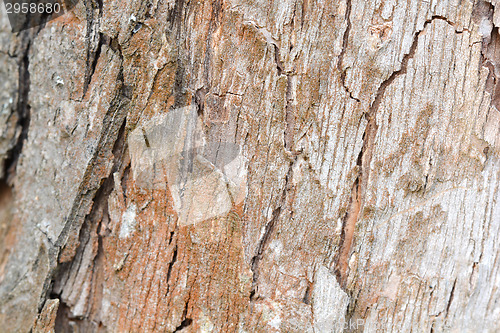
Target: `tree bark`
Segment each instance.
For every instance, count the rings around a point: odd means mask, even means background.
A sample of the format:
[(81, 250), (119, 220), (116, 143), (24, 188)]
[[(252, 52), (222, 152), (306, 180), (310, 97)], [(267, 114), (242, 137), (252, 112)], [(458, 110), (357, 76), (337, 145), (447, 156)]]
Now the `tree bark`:
[(241, 0), (186, 1), (182, 0), (82, 0), (69, 12), (40, 26), (12, 34), (3, 8), (0, 24), (0, 177), (0, 327), (7, 332), (266, 332), (419, 331), (496, 332), (500, 330), (500, 188), (500, 98), (496, 75), (500, 72), (500, 11), (496, 1), (458, 0), (344, 0), (340, 1), (284, 0), (253, 1)]

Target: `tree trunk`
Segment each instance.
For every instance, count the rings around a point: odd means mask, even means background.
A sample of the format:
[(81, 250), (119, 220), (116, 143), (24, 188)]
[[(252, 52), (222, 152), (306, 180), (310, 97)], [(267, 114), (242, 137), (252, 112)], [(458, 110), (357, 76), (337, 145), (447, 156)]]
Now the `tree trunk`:
[(414, 331), (500, 331), (500, 158), (500, 89), (496, 76), (500, 71), (500, 10), (496, 1), (458, 0), (344, 0), (339, 1), (287, 0), (215, 0), (205, 1), (163, 0), (81, 0), (70, 12), (40, 25), (13, 34), (2, 8), (0, 39), (0, 172), (2, 179), (0, 186), (0, 326), (4, 332), (271, 332)]

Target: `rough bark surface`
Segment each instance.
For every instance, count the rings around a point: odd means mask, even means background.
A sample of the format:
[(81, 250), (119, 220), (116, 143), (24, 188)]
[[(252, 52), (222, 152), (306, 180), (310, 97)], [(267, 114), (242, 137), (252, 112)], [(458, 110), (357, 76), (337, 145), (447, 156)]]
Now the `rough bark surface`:
[(44, 25), (12, 35), (2, 6), (0, 38), (0, 281), (0, 327), (7, 332), (180, 332), (288, 332), (393, 331), (397, 332), (500, 331), (500, 84), (500, 8), (497, 1), (447, 0), (257, 0), (149, 0), (81, 0), (71, 12)]

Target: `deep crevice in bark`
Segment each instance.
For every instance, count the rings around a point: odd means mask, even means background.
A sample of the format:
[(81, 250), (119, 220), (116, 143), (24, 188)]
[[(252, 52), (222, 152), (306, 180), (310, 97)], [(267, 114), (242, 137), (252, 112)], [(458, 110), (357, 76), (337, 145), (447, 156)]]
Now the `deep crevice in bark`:
[(176, 328), (174, 332), (178, 332), (187, 327), (191, 325), (193, 321), (191, 318), (187, 318), (183, 320), (180, 325)]
[(187, 317), (189, 308), (189, 305), (191, 297), (191, 290), (193, 289), (190, 289), (188, 296), (188, 298), (185, 303), (183, 313), (181, 319), (182, 317), (182, 321), (179, 326), (177, 326), (175, 330), (172, 332), (177, 332), (182, 330), (187, 327), (191, 325), (193, 321), (192, 319)]
[(103, 44), (108, 43), (106, 42), (110, 40), (106, 36), (99, 32), (98, 37), (97, 47), (95, 51), (90, 53), (87, 63), (91, 63), (87, 69), (85, 75), (85, 80), (83, 90), (83, 96), (86, 95), (96, 69), (98, 61), (100, 57), (102, 49)]
[[(113, 164), (109, 176), (101, 180), (99, 188), (94, 193), (91, 206), (91, 212), (85, 217), (81, 226), (76, 226), (68, 219), (64, 227), (54, 245), (49, 251), (52, 262), (52, 266), (44, 285), (44, 295), (40, 303), (39, 313), (49, 295), (60, 295), (60, 291), (56, 292), (53, 290), (55, 281), (59, 280), (62, 287), (66, 283), (61, 280), (65, 278), (65, 272), (73, 269), (72, 265), (80, 266), (83, 253), (85, 248), (90, 240), (90, 233), (93, 223), (102, 223), (103, 213), (107, 213), (107, 205), (109, 196), (114, 187), (113, 174), (120, 168), (123, 161), (123, 155), (126, 149), (126, 126), (127, 118), (124, 116), (115, 138), (111, 150), (113, 157)], [(77, 233), (79, 238), (75, 256), (69, 261), (62, 264), (57, 263), (64, 246), (66, 246), (67, 239), (71, 231)], [(92, 172), (94, 164), (98, 155), (104, 151), (106, 142), (109, 144), (110, 137), (105, 133), (101, 139), (93, 159), (89, 164), (86, 172)], [(77, 199), (81, 199), (80, 204), (73, 206), (74, 214), (72, 216), (75, 221), (78, 219), (77, 213), (82, 203), (84, 195), (88, 195), (93, 192), (85, 193), (81, 192)], [(113, 134), (113, 128), (112, 123), (117, 124), (115, 117), (105, 118), (105, 126), (106, 124), (106, 119), (111, 122), (109, 127), (104, 126), (102, 131), (111, 131)], [(115, 114), (120, 108), (121, 102), (117, 101), (116, 106), (109, 109)], [(123, 98), (123, 94), (118, 94), (115, 99), (119, 100)], [(79, 260), (80, 263), (76, 264), (74, 260)], [(96, 227), (100, 231), (100, 225)], [(88, 180), (88, 176), (83, 178)], [(102, 237), (98, 233), (97, 237)]]
[(278, 76), (280, 76), (283, 74), (284, 68), (282, 61), (280, 59), (279, 49), (277, 45), (273, 44), (274, 48), (274, 52), (275, 62), (277, 70)]
[[(101, 52), (102, 46), (105, 41), (104, 35), (98, 31), (103, 9), (103, 5), (102, 0), (87, 0), (85, 1), (87, 20), (87, 28), (86, 39), (88, 40), (87, 45), (87, 62), (86, 60), (87, 67), (85, 71), (83, 86), (83, 94), (82, 98), (86, 95), (98, 62)], [(95, 15), (95, 11), (97, 11), (97, 16)]]
[(257, 289), (257, 282), (259, 275), (259, 264), (266, 246), (269, 241), (270, 237), (274, 230), (275, 225), (278, 218), (281, 213), (281, 207), (277, 207), (272, 213), (272, 217), (265, 227), (264, 233), (258, 244), (256, 254), (251, 261), (251, 268), (253, 272), (252, 283), (252, 289), (250, 295), (250, 299), (253, 300), (255, 296)]
[[(165, 296), (167, 296), (170, 290), (170, 285), (169, 283), (173, 267), (177, 260), (177, 252), (178, 254), (177, 245), (176, 247), (175, 245), (172, 259), (169, 263), (168, 266), (166, 279), (167, 289)], [(171, 235), (170, 242), (173, 236), (173, 232), (171, 232)]]
[(309, 305), (311, 304), (312, 296), (313, 283), (312, 283), (308, 281), (308, 285), (307, 286), (303, 297), (302, 300), (303, 303)]
[(16, 171), (18, 161), (23, 148), (24, 143), (28, 136), (31, 114), (31, 108), (29, 102), (30, 85), (29, 60), (29, 55), (33, 41), (41, 29), (41, 26), (33, 34), (28, 30), (22, 31), (20, 34), (22, 42), (21, 53), (18, 62), (18, 73), (19, 77), (18, 82), (18, 98), (16, 107), (16, 111), (18, 119), (16, 126), (21, 129), (21, 133), (19, 135), (15, 144), (7, 153), (8, 158), (4, 162), (4, 173), (3, 178), (10, 184)]
[[(77, 194), (70, 212), (63, 228), (56, 242), (56, 247), (53, 251), (52, 255), (58, 256), (59, 249), (64, 245), (71, 229), (75, 227), (75, 223), (83, 217), (78, 213), (90, 198), (94, 197), (99, 187), (99, 184), (89, 184), (95, 172), (95, 166), (103, 156), (106, 150), (116, 146), (118, 140), (125, 140), (126, 136), (120, 139), (120, 132), (126, 119), (127, 108), (130, 102), (127, 92), (127, 88), (123, 81), (123, 67), (121, 67), (116, 80), (121, 84), (120, 88), (113, 100), (103, 120), (102, 131), (94, 153), (86, 168), (82, 181), (79, 185)], [(119, 53), (121, 59), (123, 54)], [(102, 183), (102, 179), (98, 182)]]
[[(103, 229), (103, 220), (109, 221), (108, 204), (109, 197), (114, 189), (114, 183), (113, 174), (119, 170), (122, 166), (123, 160), (123, 155), (126, 149), (126, 117), (122, 123), (119, 132), (112, 149), (113, 157), (113, 166), (108, 177), (103, 180), (93, 199), (91, 211), (86, 217), (79, 231), (78, 244), (75, 255), (71, 261), (58, 265), (54, 273), (54, 277), (48, 294), (52, 295), (51, 298), (60, 298), (61, 304), (65, 304), (65, 300), (61, 298), (62, 291), (66, 286), (68, 277), (70, 272), (79, 270), (83, 260), (85, 249), (93, 239), (92, 232), (95, 228), (98, 245), (97, 252), (92, 261), (92, 266), (89, 270), (92, 274), (90, 288), (91, 288), (90, 295), (94, 294), (97, 288), (103, 287), (98, 282), (94, 282), (96, 275), (101, 273), (98, 268), (99, 266), (98, 260), (100, 260), (103, 254), (102, 236), (106, 233)], [(87, 325), (99, 325), (91, 319), (93, 318), (77, 318), (78, 322), (73, 321), (75, 318), (71, 317), (71, 306), (66, 304), (67, 310), (60, 313), (55, 317), (59, 327), (71, 327), (70, 321), (87, 328)], [(91, 313), (90, 308), (96, 304), (88, 303), (86, 313)], [(55, 281), (58, 286), (59, 290), (53, 290)]]

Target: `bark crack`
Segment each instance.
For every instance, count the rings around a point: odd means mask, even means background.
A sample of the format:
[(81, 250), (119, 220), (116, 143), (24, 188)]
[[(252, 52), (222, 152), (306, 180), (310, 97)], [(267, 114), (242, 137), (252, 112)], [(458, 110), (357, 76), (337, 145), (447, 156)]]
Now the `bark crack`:
[(86, 96), (89, 87), (96, 69), (98, 61), (101, 55), (102, 47), (106, 39), (102, 33), (98, 33), (97, 47), (95, 52), (87, 52), (89, 53), (87, 57), (88, 59), (87, 64), (92, 63), (86, 69), (84, 85), (83, 90), (83, 96)]
[[(355, 227), (360, 215), (361, 209), (364, 204), (364, 196), (370, 173), (370, 168), (378, 126), (376, 122), (377, 113), (386, 91), (389, 86), (394, 82), (396, 78), (407, 73), (407, 68), (409, 60), (414, 58), (418, 45), (419, 37), (426, 29), (429, 24), (436, 20), (442, 20), (454, 27), (454, 24), (444, 17), (440, 16), (433, 16), (425, 22), (423, 28), (419, 31), (415, 33), (412, 44), (408, 53), (404, 55), (399, 70), (394, 71), (388, 78), (381, 83), (375, 95), (374, 100), (365, 116), (368, 122), (363, 135), (363, 144), (358, 156), (356, 166), (358, 172), (352, 188), (349, 206), (346, 213), (343, 218), (343, 223), (340, 240), (338, 253), (335, 260), (335, 273), (340, 286), (346, 290), (349, 271), (349, 261), (354, 240)], [(455, 29), (457, 33), (463, 32)], [(341, 56), (338, 60), (343, 60)]]
[(290, 162), (288, 171), (285, 177), (285, 182), (283, 192), (282, 190), (280, 201), (277, 207), (273, 210), (271, 218), (265, 227), (264, 232), (261, 238), (258, 243), (256, 253), (251, 260), (251, 269), (253, 273), (252, 280), (252, 286), (250, 294), (250, 300), (252, 301), (259, 298), (257, 294), (258, 288), (257, 284), (259, 276), (259, 268), (260, 262), (263, 258), (263, 254), (270, 240), (274, 230), (276, 226), (276, 223), (280, 216), (282, 211), (282, 207), (285, 205), (287, 192), (289, 190), (289, 186), (290, 180), (293, 176), (293, 167), (295, 160)]
[(286, 75), (285, 102), (285, 120), (284, 141), (284, 146), (286, 151), (291, 152), (293, 149), (294, 138), (295, 134), (296, 114), (296, 95), (297, 79), (295, 67), (292, 72), (286, 72), (283, 63), (280, 58), (279, 49), (278, 45), (274, 42), (270, 41), (274, 48), (274, 58), (278, 76)]
[(187, 318), (183, 320), (180, 325), (176, 328), (174, 332), (178, 332), (191, 325), (192, 324), (192, 320), (191, 318)]
[(343, 87), (347, 93), (349, 97), (357, 102), (360, 102), (360, 100), (352, 95), (352, 93), (348, 87), (346, 83), (346, 79), (347, 71), (348, 67), (344, 69), (343, 66), (343, 61), (348, 44), (349, 36), (351, 28), (351, 22), (350, 18), (352, 7), (351, 0), (346, 0), (346, 11), (344, 19), (346, 23), (346, 28), (344, 32), (343, 38), (343, 42), (341, 52), (338, 57), (337, 68), (340, 73), (340, 80)]
[(20, 52), (18, 56), (18, 92), (19, 90), (16, 108), (17, 118), (18, 116), (16, 127), (20, 128), (20, 133), (15, 144), (6, 154), (8, 156), (4, 162), (4, 174), (0, 176), (4, 178), (8, 184), (12, 184), (12, 177), (15, 175), (18, 161), (22, 151), (24, 143), (28, 136), (31, 114), (31, 107), (29, 103), (29, 96), (31, 83), (29, 69), (29, 56), (33, 41), (41, 30), (43, 26), (40, 26), (34, 31), (27, 30), (20, 32), (21, 42)]
[(279, 49), (277, 45), (273, 43), (272, 45), (274, 46), (274, 52), (275, 60), (278, 76), (280, 76), (283, 74), (284, 68), (283, 64), (280, 58)]
[(297, 77), (293, 74), (286, 74), (287, 78), (285, 101), (285, 122), (284, 143), (284, 147), (286, 151), (290, 152), (293, 150), (294, 138), (295, 134), (296, 114), (296, 93)]
[[(94, 294), (103, 286), (98, 283), (100, 275), (103, 272), (98, 268), (103, 265), (99, 262), (104, 254), (103, 243), (103, 238), (106, 234), (106, 226), (109, 220), (108, 203), (109, 197), (115, 188), (115, 184), (113, 174), (121, 169), (124, 173), (127, 167), (123, 163), (123, 157), (126, 150), (126, 118), (124, 118), (118, 134), (112, 149), (113, 159), (113, 165), (108, 176), (102, 182), (99, 188), (96, 192), (92, 200), (91, 209), (78, 232), (77, 247), (72, 258), (61, 264), (61, 263), (48, 275), (51, 281), (57, 281), (58, 291), (54, 290), (54, 282), (45, 294), (58, 297), (62, 303), (65, 303), (61, 296), (63, 289), (69, 287), (74, 287), (67, 285), (67, 272), (81, 270), (84, 257), (85, 250), (94, 239), (97, 241), (97, 250), (92, 260), (92, 264), (86, 269), (91, 272), (90, 293)], [(88, 315), (94, 305), (91, 301), (94, 299), (90, 296), (89, 301), (86, 305), (86, 315), (78, 320), (87, 320), (94, 322), (93, 318), (89, 318)], [(60, 312), (56, 317), (56, 321), (61, 325), (66, 325), (69, 319), (66, 312)], [(57, 249), (64, 249), (61, 245), (57, 243), (53, 246)], [(120, 265), (126, 260), (127, 254)], [(95, 230), (95, 239), (92, 234)], [(62, 251), (58, 251), (60, 256)], [(71, 307), (67, 305), (69, 311)]]
[[(102, 45), (104, 42), (104, 35), (98, 31), (103, 9), (103, 5), (102, 0), (98, 0), (94, 1), (91, 1), (89, 6), (86, 1), (87, 31), (86, 39), (88, 39), (87, 46), (87, 62), (86, 60), (87, 67), (85, 73), (83, 85), (83, 94), (82, 98), (86, 95), (98, 62), (101, 53)], [(96, 20), (95, 11), (97, 11), (97, 18)]]
[(191, 294), (192, 288), (191, 288), (188, 295), (188, 298), (185, 303), (183, 313), (181, 318), (183, 318), (183, 319), (179, 326), (178, 325), (174, 331), (174, 332), (178, 332), (191, 325), (193, 321), (192, 319), (187, 317), (188, 312), (189, 308), (189, 304), (191, 299)]
[(454, 297), (454, 295), (456, 285), (457, 279), (455, 278), (450, 294), (447, 304), (446, 311), (446, 317), (448, 314)]
[[(103, 127), (93, 157), (89, 162), (81, 183), (79, 185), (77, 194), (70, 212), (57, 239), (49, 250), (49, 271), (45, 280), (40, 304), (44, 303), (53, 288), (53, 280), (59, 276), (61, 255), (63, 250), (72, 234), (81, 234), (84, 226), (88, 219), (93, 217), (97, 208), (101, 207), (100, 202), (107, 202), (107, 198), (113, 187), (112, 176), (122, 165), (124, 152), (126, 148), (126, 124), (127, 120), (126, 115), (130, 99), (126, 95), (126, 87), (123, 83), (123, 67), (121, 67), (117, 79), (121, 84), (103, 120)], [(109, 175), (103, 178), (97, 174), (95, 166), (104, 163), (103, 159), (108, 159), (107, 151), (113, 155), (113, 163)], [(70, 256), (66, 262), (70, 264), (74, 259), (75, 253), (70, 250)], [(91, 207), (89, 215), (82, 213)]]
[(169, 263), (168, 266), (166, 279), (167, 289), (165, 296), (167, 296), (170, 290), (170, 285), (169, 283), (173, 267), (177, 260), (177, 252), (178, 254), (177, 246), (175, 246), (174, 249), (172, 259)]

